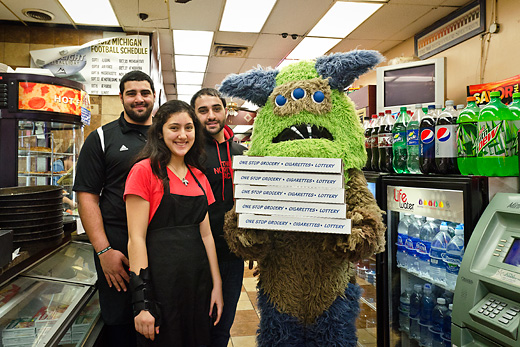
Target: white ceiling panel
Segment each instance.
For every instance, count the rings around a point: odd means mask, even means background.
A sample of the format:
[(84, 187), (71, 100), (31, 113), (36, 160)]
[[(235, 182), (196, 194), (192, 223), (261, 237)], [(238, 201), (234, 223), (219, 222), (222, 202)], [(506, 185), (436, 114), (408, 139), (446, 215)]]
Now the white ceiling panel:
[(385, 52), (398, 45), (402, 43), (402, 41), (387, 40), (383, 40), (385, 41), (382, 41), (378, 44), (373, 47), (373, 49), (378, 51), (384, 54)]
[(278, 35), (266, 34), (261, 34), (256, 43), (251, 50), (248, 56), (250, 58), (277, 58), (282, 59), (290, 52), (295, 48), (302, 39), (300, 38), (294, 40), (290, 37), (284, 38)]
[(346, 38), (348, 39), (344, 39), (333, 48), (329, 53), (338, 52), (346, 52), (355, 49), (367, 49), (371, 50), (382, 42), (382, 40), (357, 40)]
[(239, 72), (240, 73), (246, 72), (259, 66), (260, 66), (265, 69), (265, 68), (272, 67), (270, 68), (275, 68), (278, 63), (279, 63), (281, 59), (247, 59), (244, 63), (242, 67)]
[(251, 47), (255, 44), (260, 34), (254, 33), (227, 32), (217, 31), (214, 37), (214, 41), (216, 44), (237, 45)]
[[(389, 3), (393, 5), (397, 4), (404, 5), (419, 5), (432, 6), (432, 7), (440, 5), (447, 0), (390, 0)], [(467, 1), (469, 0), (464, 0)]]
[(219, 26), (223, 10), (224, 2), (223, 0), (196, 0), (184, 4), (171, 1), (169, 2), (170, 6), (171, 27), (172, 29), (195, 30), (217, 31)]
[[(19, 19), (2, 3), (0, 3), (0, 19), (5, 20), (14, 21), (18, 21)], [(22, 19), (25, 20), (25, 19), (26, 18)]]
[(234, 58), (216, 57), (212, 57), (209, 61), (208, 66), (206, 71), (214, 73), (238, 73), (242, 65), (245, 61), (245, 58)]
[[(167, 3), (163, 0), (149, 0), (145, 1), (133, 0), (111, 0), (112, 6), (120, 23), (124, 27), (151, 28), (167, 28), (169, 27)], [(146, 13), (149, 17), (143, 21), (139, 18), (138, 13)]]
[[(375, 13), (353, 32), (347, 36), (350, 39), (362, 39), (383, 40), (388, 39), (404, 28), (412, 23), (418, 18), (422, 17), (430, 11), (432, 7), (430, 6), (406, 5), (396, 5), (388, 4), (380, 8), (376, 13)], [(391, 18), (399, 18), (399, 24), (397, 24), (397, 20), (388, 20)]]
[(203, 85), (203, 87), (206, 87), (215, 88), (215, 86), (221, 83), (226, 76), (230, 74), (231, 73), (214, 73), (208, 72), (205, 77)]
[(270, 16), (266, 22), (262, 31), (264, 33), (270, 33), (279, 34), (283, 33), (303, 35), (309, 32), (312, 28), (326, 13), (335, 1), (333, 0), (278, 0)]
[[(45, 22), (25, 16), (22, 12), (23, 9), (42, 9), (51, 12), (55, 17), (52, 21), (52, 23), (63, 24), (71, 24), (71, 21), (66, 13), (58, 2), (57, 0), (41, 0), (37, 1), (31, 0), (5, 0), (1, 2), (11, 11), (22, 20), (28, 22), (34, 22), (45, 23)], [(6, 12), (6, 15), (10, 18), (4, 18), (2, 12), (0, 15), (2, 15), (1, 20), (16, 20), (16, 16), (14, 19), (12, 13)]]

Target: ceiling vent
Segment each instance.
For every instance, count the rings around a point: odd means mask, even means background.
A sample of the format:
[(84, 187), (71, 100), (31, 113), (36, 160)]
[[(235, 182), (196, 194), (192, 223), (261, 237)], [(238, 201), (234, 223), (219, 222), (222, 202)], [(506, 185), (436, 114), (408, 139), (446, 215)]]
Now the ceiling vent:
[(27, 17), (41, 21), (51, 21), (55, 18), (54, 14), (48, 11), (39, 9), (23, 9), (22, 12)]
[(228, 45), (216, 44), (214, 48), (214, 55), (217, 57), (233, 57), (242, 58), (246, 57), (249, 51), (249, 47), (241, 46), (234, 46)]

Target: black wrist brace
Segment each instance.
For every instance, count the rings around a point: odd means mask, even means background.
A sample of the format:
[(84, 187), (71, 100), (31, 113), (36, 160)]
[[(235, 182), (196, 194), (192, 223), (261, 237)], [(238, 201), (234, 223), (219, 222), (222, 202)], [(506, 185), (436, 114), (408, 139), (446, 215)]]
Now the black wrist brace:
[(132, 300), (134, 317), (138, 315), (143, 310), (149, 311), (151, 315), (155, 318), (155, 326), (160, 326), (161, 315), (159, 307), (154, 297), (153, 290), (149, 268), (141, 269), (138, 276), (134, 272), (130, 271), (130, 278), (129, 285), (132, 295)]

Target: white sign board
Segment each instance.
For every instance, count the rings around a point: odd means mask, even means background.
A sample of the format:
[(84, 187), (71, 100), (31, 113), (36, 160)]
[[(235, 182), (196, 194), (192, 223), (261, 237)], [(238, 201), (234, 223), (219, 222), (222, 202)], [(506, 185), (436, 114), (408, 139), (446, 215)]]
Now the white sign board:
[(236, 199), (236, 213), (253, 214), (280, 215), (321, 218), (333, 218), (346, 219), (346, 204), (324, 204), (297, 202), (277, 201), (249, 200), (245, 199)]
[(341, 174), (318, 174), (304, 173), (280, 172), (244, 171), (234, 171), (234, 183), (237, 184), (262, 185), (283, 186), (295, 186), (330, 189), (339, 188), (343, 188), (344, 176)]
[(150, 74), (150, 47), (149, 36), (142, 35), (127, 36), (106, 38), (92, 41), (81, 46), (60, 47), (31, 51), (32, 65), (50, 70), (54, 76), (70, 79), (83, 83), (89, 95), (119, 95), (119, 81), (124, 74), (133, 70), (138, 70)]
[(322, 173), (343, 173), (343, 165), (341, 159), (333, 158), (319, 158), (297, 157), (268, 157), (240, 156), (235, 156), (233, 159), (233, 163), (232, 168), (235, 170), (248, 170), (271, 171), (288, 171), (299, 172)]
[(331, 220), (316, 218), (304, 218), (285, 216), (271, 216), (248, 214), (238, 214), (238, 227), (245, 228), (268, 230), (281, 230), (286, 231), (309, 232), (344, 234), (351, 234), (351, 219), (337, 219)]
[(240, 185), (235, 185), (235, 198), (239, 198), (263, 200), (292, 201), (328, 203), (338, 204), (341, 203), (345, 203), (344, 189), (316, 189), (297, 187), (262, 186)]

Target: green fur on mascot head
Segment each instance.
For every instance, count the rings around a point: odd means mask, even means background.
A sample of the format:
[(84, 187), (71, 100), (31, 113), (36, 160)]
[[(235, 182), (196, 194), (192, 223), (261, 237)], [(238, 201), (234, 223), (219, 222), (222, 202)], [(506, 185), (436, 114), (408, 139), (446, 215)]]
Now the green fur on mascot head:
[(239, 97), (252, 102), (262, 107), (257, 114), (254, 125), (250, 149), (246, 154), (252, 156), (268, 156), (339, 158), (343, 160), (345, 169), (362, 168), (366, 161), (363, 130), (353, 104), (343, 91), (347, 87), (360, 75), (384, 60), (381, 55), (374, 51), (352, 51), (347, 53), (338, 53), (321, 57), (314, 61), (303, 61), (287, 66), (279, 71), (256, 69), (240, 75), (230, 75), (225, 79), (220, 87), (221, 92), (226, 95)]

